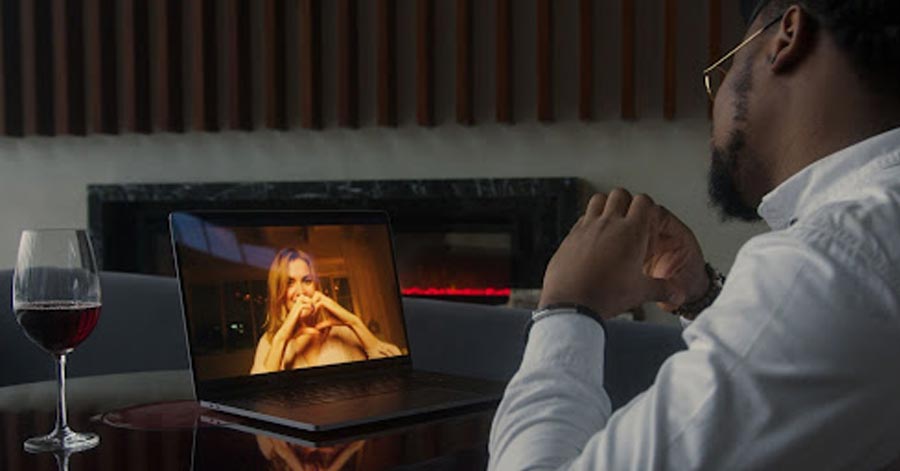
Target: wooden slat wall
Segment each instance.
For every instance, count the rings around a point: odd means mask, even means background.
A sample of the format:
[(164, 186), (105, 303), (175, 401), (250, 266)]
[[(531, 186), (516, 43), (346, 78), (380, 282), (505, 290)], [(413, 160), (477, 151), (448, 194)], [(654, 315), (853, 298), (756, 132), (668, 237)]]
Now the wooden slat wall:
[(52, 38), (53, 33), (52, 8), (52, 0), (33, 0), (33, 7), (34, 25), (32, 43), (35, 56), (34, 87), (34, 102), (36, 106), (34, 118), (37, 126), (37, 133), (41, 135), (52, 135), (54, 124), (54, 95), (55, 91), (53, 41), (47, 41), (46, 38)]
[(553, 12), (551, 0), (537, 0), (537, 23), (536, 27), (537, 33), (537, 119), (542, 122), (549, 122), (554, 120), (553, 103), (553, 85), (552, 81), (553, 71)]
[(578, 35), (579, 39), (578, 62), (579, 80), (578, 117), (584, 121), (590, 121), (593, 117), (593, 56), (594, 52), (593, 45), (593, 0), (579, 0), (579, 18)]
[(665, 0), (664, 5), (664, 71), (663, 112), (665, 119), (671, 120), (675, 118), (677, 97), (677, 77), (676, 49), (677, 33), (677, 9), (676, 0)]
[(151, 108), (153, 130), (164, 131), (170, 129), (169, 117), (170, 91), (168, 80), (169, 74), (169, 67), (175, 62), (170, 59), (170, 54), (168, 30), (169, 14), (174, 13), (167, 10), (167, 1), (154, 0), (150, 6), (150, 22), (156, 34), (152, 39), (151, 56), (152, 82), (151, 89)]
[(420, 126), (434, 126), (434, 25), (434, 9), (433, 0), (416, 0), (416, 109), (417, 121)]
[(35, 134), (37, 129), (37, 105), (35, 76), (36, 70), (35, 28), (35, 6), (32, 1), (24, 0), (19, 5), (21, 35), (20, 39), (21, 49), (21, 81), (23, 128), (24, 134), (29, 135)]
[(2, 0), (0, 0), (0, 136), (5, 135), (6, 133), (6, 104), (5, 100), (6, 92), (5, 77), (6, 71), (5, 64), (6, 56), (4, 46), (4, 39), (2, 29), (5, 25), (3, 21), (5, 13), (4, 5)]
[(339, 126), (354, 128), (358, 126), (358, 50), (357, 5), (355, 0), (337, 0), (337, 78), (337, 118)]
[(119, 121), (118, 128), (119, 132), (136, 132), (135, 96), (136, 90), (134, 44), (134, 30), (133, 26), (134, 20), (134, 0), (117, 0), (117, 28), (116, 35), (119, 39), (117, 46), (118, 84), (118, 101), (119, 105), (118, 110)]
[(52, 55), (53, 73), (52, 78), (54, 82), (53, 87), (53, 97), (52, 104), (54, 121), (48, 131), (50, 134), (54, 131), (59, 134), (69, 134), (68, 122), (69, 114), (68, 106), (69, 102), (68, 91), (68, 66), (66, 45), (68, 45), (67, 36), (67, 26), (65, 20), (66, 11), (65, 6), (66, 0), (52, 0), (52, 7), (50, 11), (52, 20)]
[(376, 7), (376, 72), (377, 89), (376, 96), (376, 123), (380, 126), (397, 126), (396, 87), (395, 22), (395, 0), (377, 0)]
[(456, 119), (458, 124), (465, 125), (474, 125), (473, 106), (473, 74), (472, 51), (473, 34), (472, 25), (472, 0), (456, 0)]
[(511, 0), (496, 0), (496, 93), (495, 97), (496, 103), (496, 121), (503, 123), (513, 123), (512, 91), (512, 23)]
[(11, 136), (20, 136), (24, 134), (23, 117), (23, 96), (21, 60), (21, 50), (19, 45), (22, 29), (19, 19), (21, 12), (18, 0), (2, 0), (2, 29), (0, 33), (3, 37), (3, 68), (4, 76), (3, 80), (4, 128), (5, 134)]
[(635, 0), (621, 0), (622, 15), (621, 21), (621, 119), (632, 120), (637, 118), (636, 105), (635, 64)]
[(94, 53), (99, 54), (98, 59), (102, 76), (102, 83), (98, 97), (100, 101), (100, 122), (102, 126), (102, 131), (106, 133), (119, 133), (119, 105), (121, 101), (118, 84), (124, 80), (119, 74), (119, 68), (117, 52), (117, 15), (116, 6), (119, 0), (100, 0), (98, 21), (100, 22), (99, 37), (100, 45)]
[[(620, 73), (619, 114), (624, 120), (638, 119), (637, 96), (644, 93), (637, 48), (638, 20), (635, 0), (535, 0), (534, 24), (513, 20), (532, 17), (521, 1), (491, 0), (486, 4), (471, 0), (373, 0), (372, 15), (359, 16), (360, 0), (334, 0), (334, 7), (323, 10), (321, 0), (0, 0), (0, 135), (81, 135), (101, 133), (166, 132), (307, 128), (320, 129), (327, 126), (356, 127), (365, 121), (392, 128), (402, 122), (428, 126), (449, 121), (464, 126), (476, 124), (476, 91), (490, 88), (494, 99), (494, 122), (532, 121), (553, 122), (563, 110), (576, 109), (578, 120), (597, 120), (596, 95), (611, 73)], [(660, 51), (640, 52), (642, 57), (662, 57), (662, 115), (668, 120), (680, 115), (677, 81), (677, 39), (691, 31), (678, 31), (678, 0), (663, 0), (645, 8), (658, 8), (664, 23)], [(724, 15), (722, 0), (703, 0), (708, 13), (708, 50), (699, 51), (705, 61), (717, 58), (721, 51)], [(445, 78), (435, 76), (435, 61), (451, 62), (455, 104), (450, 117), (436, 116), (436, 95)], [(413, 31), (415, 68), (398, 67), (398, 34)], [(534, 82), (515, 76), (514, 57), (528, 54), (535, 56)], [(516, 89), (535, 97), (536, 116), (516, 114)], [(574, 34), (577, 54), (554, 56), (560, 36)], [(481, 50), (492, 56), (493, 83), (479, 83), (487, 77), (479, 68), (485, 66)], [(407, 82), (416, 86), (398, 91), (398, 74), (402, 71), (416, 74)], [(413, 116), (398, 116), (399, 101), (415, 102)], [(374, 92), (361, 96), (360, 77), (375, 79)], [(335, 70), (322, 70), (324, 50), (333, 51)], [(335, 107), (335, 123), (323, 123), (323, 106)], [(619, 48), (619, 59), (603, 60), (596, 52)], [(606, 31), (619, 31), (615, 44), (600, 44)], [(335, 80), (334, 96), (324, 96), (323, 80)], [(620, 16), (598, 14), (617, 2)], [(455, 11), (455, 19), (435, 18), (436, 12)], [(322, 49), (325, 35), (336, 40), (333, 48)], [(515, 43), (517, 37), (534, 37), (533, 44)], [(559, 87), (577, 87), (577, 93), (559, 93)], [(373, 117), (360, 116), (360, 109), (372, 109)], [(359, 71), (361, 64), (371, 64), (372, 71)], [(360, 106), (362, 100), (372, 100), (374, 107)], [(559, 70), (576, 71), (575, 75), (560, 75)], [(360, 37), (360, 31), (371, 32), (372, 37)], [(398, 17), (411, 24), (398, 26)], [(566, 20), (553, 18), (557, 10)], [(399, 5), (410, 10), (398, 14)], [(454, 20), (454, 27), (441, 27)], [(555, 84), (554, 77), (567, 78)]]
[(321, 17), (320, 0), (299, 0), (299, 47), (301, 79), (301, 123), (304, 128), (311, 129), (317, 129), (322, 127), (321, 107), (321, 32), (319, 28)]

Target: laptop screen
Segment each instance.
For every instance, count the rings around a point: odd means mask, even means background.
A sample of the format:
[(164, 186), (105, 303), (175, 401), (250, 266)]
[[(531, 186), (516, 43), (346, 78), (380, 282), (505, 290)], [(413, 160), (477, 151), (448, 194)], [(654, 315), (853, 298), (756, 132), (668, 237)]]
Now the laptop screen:
[(171, 215), (171, 227), (195, 380), (204, 381), (359, 362), (408, 355), (408, 349), (394, 262), (391, 235), (386, 215), (375, 212), (323, 213), (311, 212), (179, 212)]

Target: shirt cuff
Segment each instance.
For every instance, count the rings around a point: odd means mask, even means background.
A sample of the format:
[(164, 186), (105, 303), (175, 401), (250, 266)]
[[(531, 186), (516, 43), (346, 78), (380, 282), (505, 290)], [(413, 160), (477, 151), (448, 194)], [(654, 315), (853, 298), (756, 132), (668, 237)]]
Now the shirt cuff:
[(569, 312), (561, 312), (535, 322), (532, 327), (521, 367), (526, 368), (552, 363), (560, 366), (565, 365), (575, 368), (589, 368), (602, 374), (605, 332), (601, 325), (594, 320), (570, 310)]

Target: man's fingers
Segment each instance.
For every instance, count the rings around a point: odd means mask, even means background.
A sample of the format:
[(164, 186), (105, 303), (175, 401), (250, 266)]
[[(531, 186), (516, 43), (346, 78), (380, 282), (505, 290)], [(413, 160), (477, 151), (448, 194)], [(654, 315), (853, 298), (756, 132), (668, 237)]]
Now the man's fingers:
[(603, 212), (607, 201), (607, 195), (602, 193), (595, 193), (591, 198), (587, 206), (585, 213), (587, 217), (595, 218), (600, 216)]
[(637, 221), (645, 221), (651, 223), (658, 217), (657, 206), (651, 197), (645, 194), (640, 194), (633, 198), (626, 214), (626, 219)]
[(606, 201), (606, 204), (603, 213), (605, 215), (624, 217), (627, 213), (632, 201), (632, 196), (628, 191), (621, 188), (617, 188), (611, 192)]

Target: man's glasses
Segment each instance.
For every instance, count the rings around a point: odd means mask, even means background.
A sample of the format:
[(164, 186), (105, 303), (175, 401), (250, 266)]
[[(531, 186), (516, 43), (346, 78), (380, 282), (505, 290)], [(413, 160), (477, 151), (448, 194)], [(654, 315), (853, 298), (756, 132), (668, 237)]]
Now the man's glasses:
[(724, 80), (730, 68), (732, 59), (737, 52), (755, 39), (772, 26), (780, 21), (784, 15), (782, 14), (775, 18), (743, 41), (717, 61), (703, 71), (704, 84), (710, 100), (714, 100), (720, 86)]

